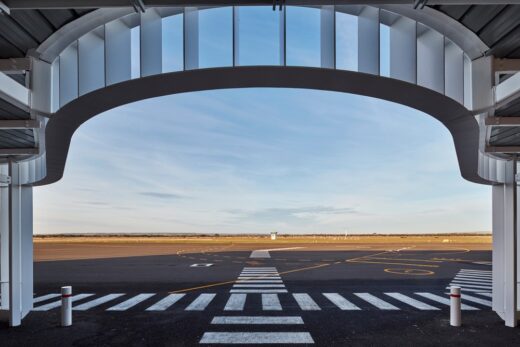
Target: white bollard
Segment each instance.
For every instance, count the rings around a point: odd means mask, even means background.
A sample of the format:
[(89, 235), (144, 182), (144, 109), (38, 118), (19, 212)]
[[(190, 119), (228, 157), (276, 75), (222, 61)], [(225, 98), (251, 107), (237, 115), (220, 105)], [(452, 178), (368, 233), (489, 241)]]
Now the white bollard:
[(450, 326), (461, 327), (461, 288), (457, 286), (451, 286), (450, 291)]
[(72, 293), (72, 287), (70, 286), (63, 286), (65, 287), (61, 287), (61, 326), (65, 327), (66, 326), (71, 326), (72, 324), (72, 303), (71, 299)]

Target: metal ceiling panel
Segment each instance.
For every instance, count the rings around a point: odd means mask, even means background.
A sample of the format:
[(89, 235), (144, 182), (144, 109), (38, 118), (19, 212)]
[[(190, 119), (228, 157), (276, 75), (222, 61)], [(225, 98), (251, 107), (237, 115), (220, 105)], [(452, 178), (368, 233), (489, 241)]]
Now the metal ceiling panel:
[(53, 33), (54, 29), (52, 26), (39, 11), (35, 10), (12, 10), (11, 13), (11, 17), (40, 43), (42, 42)]
[(520, 25), (520, 6), (508, 6), (505, 8), (489, 23), (478, 33), (480, 37), (488, 46), (493, 47), (497, 44), (498, 41), (502, 39)]
[(465, 14), (461, 21), (465, 26), (474, 32), (478, 33), (482, 29), (496, 17), (506, 6), (504, 5), (482, 5), (478, 6), (472, 6), (470, 10)]
[(491, 146), (516, 146), (520, 145), (520, 127), (493, 127), (491, 133), (489, 142)]
[(13, 130), (0, 130), (0, 148), (30, 148), (35, 147), (34, 134), (33, 130), (27, 129), (17, 129)]
[(16, 107), (13, 105), (2, 99), (0, 99), (0, 119), (29, 119), (30, 117), (29, 113)]
[(41, 10), (41, 14), (53, 25), (54, 29), (57, 29), (78, 17), (76, 15), (72, 10), (67, 10), (63, 9), (61, 10)]
[(451, 17), (457, 20), (460, 20), (464, 15), (472, 6), (470, 5), (454, 5), (446, 6), (442, 5), (444, 6), (432, 6), (432, 7), (445, 13)]

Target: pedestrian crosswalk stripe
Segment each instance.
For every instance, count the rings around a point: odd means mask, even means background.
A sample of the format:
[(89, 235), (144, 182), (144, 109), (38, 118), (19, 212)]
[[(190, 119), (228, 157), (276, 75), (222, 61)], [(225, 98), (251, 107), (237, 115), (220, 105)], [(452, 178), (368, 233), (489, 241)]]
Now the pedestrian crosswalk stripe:
[(460, 276), (456, 276), (454, 279), (454, 280), (463, 281), (470, 283), (481, 284), (490, 284), (493, 282), (490, 280), (476, 280), (472, 278), (464, 277)]
[(87, 302), (74, 307), (73, 306), (73, 310), (82, 311), (88, 310), (89, 309), (103, 304), (115, 299), (124, 295), (124, 293), (119, 293), (115, 294), (109, 294), (93, 300)]
[(400, 293), (394, 293), (396, 292), (392, 293), (385, 293), (385, 295), (389, 296), (397, 300), (416, 308), (420, 310), (439, 310), (439, 308), (432, 306), (422, 302)]
[(235, 283), (282, 283), (284, 282), (280, 279), (281, 280), (236, 280)]
[(380, 299), (369, 293), (354, 293), (354, 296), (355, 295), (371, 304), (376, 307), (382, 310), (399, 310), (399, 308), (381, 299)]
[(231, 288), (230, 293), (287, 293), (287, 290), (285, 289), (232, 289)]
[(239, 276), (238, 278), (239, 280), (252, 279), (270, 279), (274, 280), (277, 279), (281, 279), (281, 277), (277, 276)]
[(313, 344), (314, 341), (311, 335), (307, 332), (205, 332), (199, 343), (202, 344)]
[[(47, 311), (61, 306), (61, 300), (59, 300), (37, 307), (34, 308), (33, 311)], [(82, 293), (84, 294), (79, 294), (71, 296), (71, 302), (74, 302), (91, 296), (95, 294), (87, 293)]]
[(454, 285), (466, 288), (475, 288), (486, 289), (490, 290), (492, 287), (491, 285), (487, 286), (477, 285), (470, 284), (463, 282), (454, 281), (450, 283), (450, 285)]
[(467, 294), (460, 295), (462, 300), (470, 301), (476, 303), (490, 307), (492, 307), (492, 303), (491, 301), (475, 297)]
[(38, 297), (34, 298), (33, 300), (33, 304), (34, 304), (51, 299), (55, 298), (60, 296), (62, 294), (56, 293), (50, 293), (52, 294), (48, 294)]
[(182, 293), (180, 294), (170, 294), (161, 300), (146, 309), (146, 311), (163, 311), (167, 309), (177, 302), (178, 301), (186, 295)]
[(308, 294), (304, 293), (293, 293), (292, 295), (301, 309), (306, 311), (321, 310), (321, 309), (315, 301)]
[(143, 301), (155, 295), (154, 293), (142, 293), (144, 294), (139, 294), (123, 302), (111, 307), (106, 310), (108, 311), (126, 311), (126, 310), (131, 308)]
[(228, 300), (224, 309), (226, 311), (242, 311), (244, 308), (246, 300), (247, 294), (231, 294)]
[(460, 272), (477, 273), (488, 274), (492, 274), (492, 271), (490, 270), (479, 270), (465, 269), (461, 269)]
[(262, 309), (265, 311), (281, 311), (282, 309), (279, 299), (277, 294), (262, 294)]
[[(451, 305), (450, 301), (451, 300), (446, 297), (442, 297), (431, 293), (417, 292), (419, 293), (414, 293), (418, 295), (439, 303), (450, 306)], [(461, 303), (461, 309), (464, 310), (479, 310), (478, 308), (468, 305)]]
[(349, 301), (339, 294), (337, 293), (323, 293), (323, 295), (339, 308), (342, 310), (360, 310), (360, 308)]
[(244, 267), (243, 270), (276, 270), (276, 267)]
[(234, 283), (233, 288), (285, 288), (285, 285), (283, 284), (235, 284)]
[(217, 295), (213, 293), (203, 293), (198, 296), (185, 310), (188, 311), (203, 311), (210, 303), (214, 298)]
[(300, 325), (304, 323), (301, 317), (295, 316), (218, 316), (213, 318), (210, 324), (235, 324), (239, 325), (243, 324), (260, 325), (271, 324), (269, 325), (288, 324)]
[[(485, 292), (485, 290), (483, 289), (468, 288), (464, 287), (461, 286), (461, 291), (472, 292), (476, 293)], [(451, 287), (447, 286), (449, 287), (444, 288), (446, 289), (450, 289)]]

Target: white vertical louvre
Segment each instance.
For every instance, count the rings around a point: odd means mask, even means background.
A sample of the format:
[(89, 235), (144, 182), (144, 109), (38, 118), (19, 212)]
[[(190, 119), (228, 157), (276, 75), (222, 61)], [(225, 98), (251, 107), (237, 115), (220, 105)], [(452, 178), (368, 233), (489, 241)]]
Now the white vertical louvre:
[(400, 17), (390, 25), (390, 77), (412, 83), (417, 83), (417, 22), (405, 17)]
[(83, 95), (93, 90), (101, 88), (105, 86), (105, 55), (104, 26), (82, 36), (78, 41), (79, 61), (79, 95)]
[(326, 6), (321, 6), (320, 11), (320, 37), (321, 59), (321, 68), (335, 68), (335, 7), (332, 5), (328, 5)]
[(458, 46), (449, 40), (446, 39), (445, 48), (445, 95), (457, 101), (462, 104), (464, 103), (464, 53)]
[(106, 79), (106, 85), (109, 85), (128, 80), (131, 78), (131, 34), (129, 26), (121, 19), (105, 24), (105, 39)]
[(358, 17), (358, 71), (361, 72), (375, 74), (379, 74), (379, 50), (380, 46), (379, 39), (380, 41), (379, 12), (380, 12), (379, 8), (369, 7), (365, 7), (360, 13)]
[(141, 76), (143, 77), (162, 73), (162, 19), (155, 9), (152, 8), (141, 14), (140, 41), (140, 52)]
[(184, 70), (198, 69), (199, 65), (199, 16), (198, 9), (195, 7), (186, 7), (184, 14)]
[(60, 107), (77, 98), (78, 96), (78, 47), (77, 42), (74, 42), (61, 53), (59, 57), (60, 74), (59, 75), (59, 83)]
[(444, 37), (439, 33), (424, 26), (419, 24), (418, 27), (417, 50), (417, 84), (436, 91), (443, 94), (445, 85), (444, 80), (445, 76), (444, 67)]

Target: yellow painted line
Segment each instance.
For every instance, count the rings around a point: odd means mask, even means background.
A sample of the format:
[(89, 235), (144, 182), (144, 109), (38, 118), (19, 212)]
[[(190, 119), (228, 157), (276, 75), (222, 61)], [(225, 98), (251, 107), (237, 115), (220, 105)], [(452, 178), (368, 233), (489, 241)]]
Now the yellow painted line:
[(388, 269), (384, 269), (384, 272), (395, 274), (404, 275), (417, 275), (421, 276), (428, 275), (432, 275), (435, 273), (432, 271), (421, 269), (406, 269), (386, 268)]
[(385, 262), (377, 262), (361, 260), (348, 260), (345, 262), (362, 263), (380, 264), (391, 265), (402, 265), (409, 266), (428, 267), (433, 267), (437, 268), (440, 266), (438, 265), (416, 264), (409, 263), (405, 263)]
[[(236, 280), (230, 280), (232, 281), (227, 281), (221, 282), (205, 285), (194, 287), (169, 292), (170, 294), (179, 293), (198, 290), (213, 287), (236, 283)], [(302, 268), (280, 272), (279, 275), (296, 272), (309, 270), (323, 267), (331, 265), (332, 264), (321, 264), (319, 265)], [(264, 275), (262, 276), (258, 276), (259, 279), (263, 277), (271, 276), (269, 275)]]
[(410, 261), (429, 262), (434, 262), (441, 263), (444, 261), (440, 260), (435, 260), (419, 259), (401, 258), (389, 258), (379, 257), (375, 257), (369, 256), (371, 257), (367, 257), (368, 259), (383, 260), (389, 260), (406, 261)]

